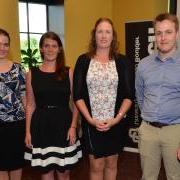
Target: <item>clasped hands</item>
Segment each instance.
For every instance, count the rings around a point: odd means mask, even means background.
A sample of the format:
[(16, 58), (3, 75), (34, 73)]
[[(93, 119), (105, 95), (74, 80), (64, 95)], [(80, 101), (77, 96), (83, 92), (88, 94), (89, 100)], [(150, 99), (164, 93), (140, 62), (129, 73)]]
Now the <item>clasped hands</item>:
[(101, 120), (93, 119), (93, 124), (96, 128), (98, 131), (107, 131), (113, 126), (116, 124), (116, 120), (114, 117), (113, 119)]

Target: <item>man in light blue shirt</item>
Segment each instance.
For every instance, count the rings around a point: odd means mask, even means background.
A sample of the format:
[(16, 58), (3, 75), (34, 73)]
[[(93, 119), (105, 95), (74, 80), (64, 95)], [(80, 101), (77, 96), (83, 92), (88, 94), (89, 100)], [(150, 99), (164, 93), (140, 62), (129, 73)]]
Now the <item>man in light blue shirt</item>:
[(168, 180), (180, 180), (180, 163), (178, 162), (176, 154), (180, 144), (180, 51), (177, 50), (176, 42), (178, 38), (179, 24), (177, 17), (167, 13), (156, 16), (154, 23), (156, 44), (158, 50), (153, 54), (141, 60), (136, 71), (136, 94), (143, 121), (139, 129), (139, 134), (140, 138), (139, 143), (139, 149), (141, 157), (141, 165), (143, 174), (142, 177), (143, 180), (158, 180), (159, 171), (161, 166), (161, 159), (163, 159), (166, 175)]

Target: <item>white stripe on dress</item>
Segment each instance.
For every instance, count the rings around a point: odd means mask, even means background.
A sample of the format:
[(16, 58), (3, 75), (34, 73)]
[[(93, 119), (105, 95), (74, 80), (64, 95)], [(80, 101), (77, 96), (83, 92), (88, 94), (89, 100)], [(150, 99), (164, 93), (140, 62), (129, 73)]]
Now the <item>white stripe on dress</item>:
[(76, 150), (77, 147), (80, 146), (80, 142), (79, 139), (76, 143), (76, 144), (73, 145), (68, 147), (63, 148), (59, 147), (48, 147), (43, 149), (41, 148), (33, 148), (33, 152), (31, 153), (36, 154), (40, 154), (44, 155), (50, 152), (56, 152), (62, 154), (66, 153), (66, 152), (70, 153), (68, 152), (74, 152), (72, 151)]
[(78, 151), (76, 155), (72, 157), (68, 157), (63, 159), (56, 157), (50, 157), (44, 160), (40, 159), (33, 159), (31, 162), (31, 166), (38, 166), (45, 167), (51, 164), (56, 164), (60, 166), (62, 166), (74, 164), (82, 157), (82, 151)]
[[(45, 167), (51, 164), (56, 164), (62, 166), (68, 165), (69, 164), (73, 164), (77, 162), (82, 156), (82, 151), (80, 150), (72, 157), (66, 157), (62, 159), (63, 158), (55, 157), (48, 157), (47, 159), (43, 160), (39, 158), (33, 159), (32, 158), (32, 154), (27, 152), (25, 152), (24, 158), (31, 161), (31, 165), (34, 166), (40, 166)], [(78, 140), (74, 145), (67, 147), (63, 148), (59, 147), (48, 147), (43, 149), (41, 148), (34, 148), (33, 147), (32, 152), (35, 156), (36, 154), (45, 155), (48, 153), (53, 152), (58, 153), (64, 155), (66, 153), (70, 153), (76, 150), (79, 145), (80, 147), (80, 141)]]

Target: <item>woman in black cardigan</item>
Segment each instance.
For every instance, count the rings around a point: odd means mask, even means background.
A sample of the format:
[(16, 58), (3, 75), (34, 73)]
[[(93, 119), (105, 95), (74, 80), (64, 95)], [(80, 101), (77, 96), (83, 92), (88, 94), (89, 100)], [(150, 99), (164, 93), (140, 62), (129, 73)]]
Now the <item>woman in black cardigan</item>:
[(125, 56), (118, 54), (118, 50), (117, 35), (115, 31), (111, 20), (107, 18), (100, 18), (96, 23), (91, 35), (91, 40), (88, 53), (79, 56), (75, 67), (74, 76), (74, 100), (82, 115), (83, 143), (85, 150), (89, 155), (90, 163), (90, 180), (115, 180), (117, 173), (117, 165), (118, 155), (122, 150), (125, 136), (125, 123), (124, 118), (132, 103), (132, 90), (130, 86), (129, 74), (127, 60)]

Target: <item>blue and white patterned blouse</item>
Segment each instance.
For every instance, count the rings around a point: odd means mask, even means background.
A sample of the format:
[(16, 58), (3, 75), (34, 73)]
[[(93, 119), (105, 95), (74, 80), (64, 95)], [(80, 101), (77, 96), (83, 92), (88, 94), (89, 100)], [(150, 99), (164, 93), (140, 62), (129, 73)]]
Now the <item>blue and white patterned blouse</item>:
[(25, 115), (24, 108), (22, 102), (22, 97), (25, 96), (25, 80), (24, 73), (20, 65), (16, 63), (14, 63), (10, 71), (4, 73), (0, 73), (0, 122), (12, 122), (16, 121), (23, 120), (25, 119)]

